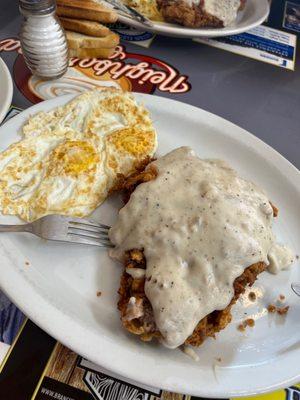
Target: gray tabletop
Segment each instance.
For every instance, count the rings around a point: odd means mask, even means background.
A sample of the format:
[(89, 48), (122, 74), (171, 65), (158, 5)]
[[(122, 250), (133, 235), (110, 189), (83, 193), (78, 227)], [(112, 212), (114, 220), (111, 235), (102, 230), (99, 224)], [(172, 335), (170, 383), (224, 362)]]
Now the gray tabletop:
[[(192, 88), (188, 93), (174, 94), (155, 90), (155, 94), (179, 100), (199, 107), (223, 117), (244, 128), (269, 144), (300, 169), (300, 79), (299, 51), (296, 66), (296, 72), (289, 71), (270, 65), (200, 44), (187, 39), (181, 39), (162, 37), (156, 37), (150, 48), (146, 49), (133, 44), (125, 44), (126, 51), (154, 57), (163, 60), (178, 70), (181, 74), (187, 75)], [(0, 27), (0, 40), (7, 38), (17, 38), (20, 22), (20, 18), (16, 3), (9, 0), (1, 0)], [(13, 104), (24, 109), (32, 104), (23, 97), (15, 86)], [(2, 52), (2, 56), (11, 69), (17, 54), (12, 52)]]

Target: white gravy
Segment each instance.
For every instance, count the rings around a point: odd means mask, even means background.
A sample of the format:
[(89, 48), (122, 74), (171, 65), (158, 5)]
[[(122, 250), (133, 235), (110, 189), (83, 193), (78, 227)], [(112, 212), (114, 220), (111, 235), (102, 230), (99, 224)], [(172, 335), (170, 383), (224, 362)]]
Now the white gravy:
[(203, 8), (205, 12), (214, 16), (222, 21), (225, 27), (226, 26), (233, 22), (237, 17), (238, 10), (241, 4), (240, 0), (204, 0)]
[[(225, 162), (218, 160), (200, 160), (189, 147), (181, 147), (152, 163), (158, 170), (158, 176), (152, 181), (140, 184), (131, 195), (129, 202), (121, 209), (116, 223), (109, 232), (110, 241), (116, 246), (111, 252), (111, 256), (122, 261), (125, 251), (136, 248), (143, 249), (147, 264), (146, 271), (145, 292), (152, 306), (157, 327), (163, 336), (163, 342), (167, 347), (175, 348), (181, 345), (192, 333), (199, 321), (214, 310), (222, 310), (229, 304), (234, 294), (233, 284), (235, 279), (242, 274), (247, 267), (259, 261), (269, 264), (268, 255), (275, 241), (272, 231), (273, 211), (266, 194), (254, 184), (239, 177)], [(272, 263), (277, 263), (278, 258), (273, 257)]]
[(293, 253), (286, 245), (282, 245), (275, 243), (272, 247), (269, 252), (268, 257), (269, 262), (268, 271), (274, 274), (276, 274), (283, 270), (287, 269), (294, 261), (294, 257), (295, 258)]
[(182, 346), (182, 351), (189, 357), (195, 361), (198, 362), (200, 359), (196, 352), (190, 347), (185, 345)]
[(146, 270), (139, 268), (126, 268), (126, 273), (133, 277), (132, 278), (136, 279), (140, 279), (145, 277)]

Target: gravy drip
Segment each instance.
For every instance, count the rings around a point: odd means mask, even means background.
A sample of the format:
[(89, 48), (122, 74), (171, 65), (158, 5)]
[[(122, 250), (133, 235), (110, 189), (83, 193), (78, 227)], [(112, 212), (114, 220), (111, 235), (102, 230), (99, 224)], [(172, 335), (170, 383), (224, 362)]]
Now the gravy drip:
[[(254, 184), (237, 176), (236, 172), (221, 160), (200, 160), (189, 147), (181, 147), (152, 163), (158, 170), (158, 176), (152, 181), (140, 184), (131, 195), (129, 202), (121, 209), (116, 223), (109, 232), (110, 241), (116, 246), (111, 252), (111, 256), (122, 261), (125, 251), (132, 249), (143, 249), (147, 264), (146, 269), (145, 292), (152, 306), (157, 327), (163, 336), (163, 344), (170, 348), (177, 348), (190, 336), (200, 320), (215, 310), (222, 310), (229, 304), (234, 295), (233, 281), (243, 273), (246, 268), (257, 262), (269, 263), (268, 254), (275, 241), (272, 231), (273, 211), (266, 194)], [(276, 257), (271, 261), (276, 263)]]
[(223, 21), (224, 26), (227, 26), (234, 21), (237, 17), (238, 10), (241, 5), (241, 0), (204, 0), (203, 8), (205, 12), (214, 16)]

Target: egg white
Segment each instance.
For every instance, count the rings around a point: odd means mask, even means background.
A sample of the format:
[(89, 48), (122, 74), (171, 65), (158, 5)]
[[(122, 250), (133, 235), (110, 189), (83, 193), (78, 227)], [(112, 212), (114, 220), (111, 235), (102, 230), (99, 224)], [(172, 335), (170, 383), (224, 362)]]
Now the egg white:
[(23, 139), (16, 143), (0, 154), (0, 213), (19, 216), (26, 221), (32, 221), (48, 214), (58, 214), (84, 217), (93, 212), (98, 205), (102, 203), (116, 184), (120, 173), (126, 176), (135, 170), (139, 163), (154, 154), (157, 146), (156, 134), (149, 115), (143, 106), (137, 104), (132, 95), (112, 88), (101, 90), (97, 89), (83, 93), (65, 105), (48, 112), (41, 112), (30, 118), (23, 127)]

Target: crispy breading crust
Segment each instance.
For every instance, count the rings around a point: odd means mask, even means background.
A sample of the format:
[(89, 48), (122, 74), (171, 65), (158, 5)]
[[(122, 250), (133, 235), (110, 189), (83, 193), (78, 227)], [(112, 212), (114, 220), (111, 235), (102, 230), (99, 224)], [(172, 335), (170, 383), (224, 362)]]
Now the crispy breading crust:
[[(150, 341), (154, 338), (160, 338), (161, 334), (156, 327), (154, 320), (153, 311), (150, 303), (146, 296), (144, 291), (145, 279), (135, 279), (125, 271), (129, 268), (137, 268), (146, 269), (146, 260), (142, 250), (137, 249), (133, 249), (125, 253), (124, 264), (125, 269), (120, 281), (118, 308), (121, 313), (121, 318), (124, 328), (130, 332), (139, 336), (142, 341)], [(226, 327), (232, 321), (231, 308), (236, 302), (240, 295), (244, 293), (247, 286), (252, 286), (258, 275), (266, 269), (266, 264), (262, 262), (258, 262), (246, 268), (243, 274), (234, 280), (234, 296), (228, 306), (223, 310), (219, 311), (215, 311), (208, 315), (199, 322), (193, 333), (185, 342), (185, 344), (196, 346), (200, 346), (206, 337), (215, 337), (215, 334)], [(139, 184), (154, 179), (157, 175), (157, 170), (151, 166), (146, 171), (142, 169), (127, 179), (120, 179), (120, 184), (118, 189), (124, 189), (125, 193), (125, 202), (129, 200), (130, 195)], [(131, 297), (135, 297), (138, 302), (142, 301), (144, 316), (130, 320), (126, 319), (126, 313), (128, 302)], [(277, 216), (278, 212), (277, 208), (271, 204), (274, 216)], [(145, 168), (147, 162), (145, 160)]]
[(184, 26), (192, 28), (209, 27), (220, 28), (224, 26), (223, 22), (219, 19), (215, 17), (204, 12), (199, 5), (194, 4), (190, 5), (184, 0), (157, 0), (158, 7), (165, 21), (172, 23), (177, 23)]
[[(203, 0), (198, 4), (190, 4), (183, 0), (157, 0), (158, 8), (162, 15), (165, 21), (173, 23), (177, 23), (184, 26), (194, 28), (207, 27), (220, 28), (224, 27), (223, 21), (216, 17), (208, 13), (203, 10)], [(239, 10), (242, 10), (245, 6), (246, 0), (241, 0), (241, 2)]]
[[(149, 341), (155, 337), (158, 338), (161, 336), (155, 325), (151, 305), (145, 294), (144, 289), (145, 279), (133, 279), (128, 273), (124, 272), (121, 278), (121, 282), (119, 291), (120, 299), (119, 297), (118, 307), (121, 312), (121, 317), (123, 325), (129, 332), (139, 335), (142, 340)], [(266, 266), (263, 262), (259, 262), (245, 269), (244, 273), (234, 281), (234, 296), (231, 302), (224, 310), (218, 311), (214, 311), (199, 322), (192, 335), (187, 339), (185, 343), (194, 346), (200, 346), (206, 337), (214, 337), (216, 333), (225, 328), (231, 321), (231, 308), (235, 303), (241, 294), (244, 293), (247, 286), (252, 286), (259, 274), (265, 270)], [(127, 307), (130, 297), (134, 297), (143, 301), (144, 312), (144, 316), (139, 318), (128, 321), (125, 317)], [(125, 259), (125, 268), (146, 268), (146, 262), (142, 250), (136, 250), (127, 251)]]
[(124, 202), (126, 203), (129, 199), (130, 195), (139, 184), (145, 182), (149, 181), (153, 179), (157, 176), (157, 171), (154, 166), (150, 166), (146, 172), (145, 168), (151, 161), (155, 160), (149, 156), (141, 161), (136, 163), (134, 166), (134, 172), (128, 177), (123, 176), (125, 175), (119, 174), (117, 176), (117, 181), (113, 188), (110, 190), (109, 195), (113, 193), (122, 191), (124, 195)]

